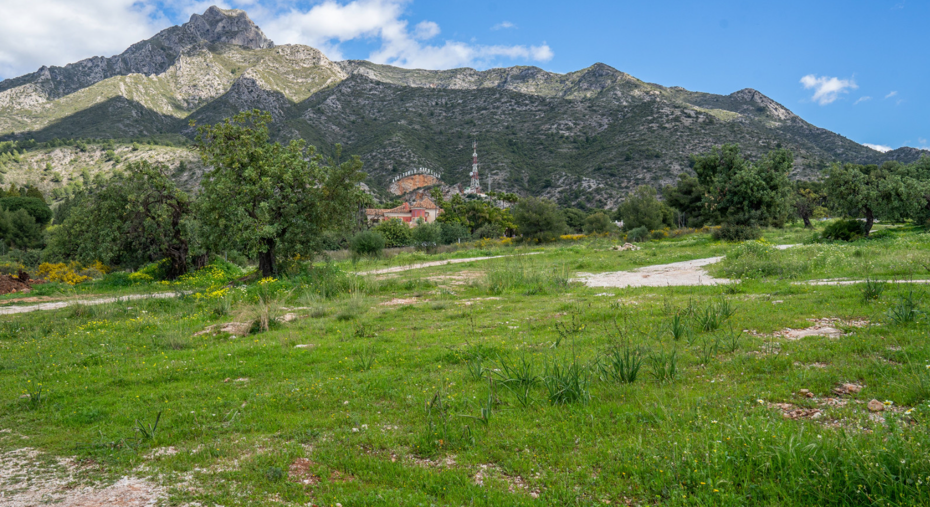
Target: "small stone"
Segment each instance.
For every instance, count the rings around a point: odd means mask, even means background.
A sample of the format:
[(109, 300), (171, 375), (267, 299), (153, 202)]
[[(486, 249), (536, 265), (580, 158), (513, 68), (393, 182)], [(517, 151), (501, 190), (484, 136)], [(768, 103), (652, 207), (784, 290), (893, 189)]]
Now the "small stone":
[(315, 347), (315, 345), (313, 344), (297, 344), (299, 345), (295, 345), (295, 348), (304, 349), (302, 348), (311, 349)]
[(859, 385), (846, 383), (847, 384), (843, 384), (843, 388), (849, 393), (856, 393), (860, 392), (861, 388)]
[(808, 389), (799, 389), (799, 394), (804, 397), (811, 398), (815, 397), (814, 396), (813, 392), (812, 394)]
[(231, 379), (230, 378), (226, 378), (224, 381), (224, 383), (226, 383), (230, 382)]
[(819, 411), (818, 411), (814, 413), (811, 418), (815, 420), (819, 419), (823, 417), (823, 413)]
[(868, 403), (867, 407), (869, 411), (874, 412), (880, 412), (884, 411), (884, 407), (883, 403), (875, 399), (871, 399)]

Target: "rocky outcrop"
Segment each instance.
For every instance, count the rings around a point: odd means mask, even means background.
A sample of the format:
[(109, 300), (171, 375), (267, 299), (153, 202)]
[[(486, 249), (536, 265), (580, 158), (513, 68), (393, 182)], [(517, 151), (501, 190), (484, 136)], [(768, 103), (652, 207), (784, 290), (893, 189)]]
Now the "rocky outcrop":
[(150, 39), (135, 44), (122, 53), (111, 57), (94, 57), (61, 67), (43, 67), (34, 73), (0, 82), (0, 93), (22, 87), (41, 90), (42, 99), (48, 100), (64, 96), (114, 76), (133, 74), (156, 75), (165, 72), (183, 53), (199, 46), (214, 44), (230, 44), (252, 49), (272, 48), (273, 44), (242, 10), (225, 10), (212, 6), (202, 15), (194, 14), (187, 23), (163, 30)]
[(730, 97), (743, 102), (753, 103), (758, 107), (764, 108), (765, 112), (775, 119), (784, 121), (797, 118), (797, 116), (785, 107), (758, 91), (751, 88), (746, 88), (730, 94)]

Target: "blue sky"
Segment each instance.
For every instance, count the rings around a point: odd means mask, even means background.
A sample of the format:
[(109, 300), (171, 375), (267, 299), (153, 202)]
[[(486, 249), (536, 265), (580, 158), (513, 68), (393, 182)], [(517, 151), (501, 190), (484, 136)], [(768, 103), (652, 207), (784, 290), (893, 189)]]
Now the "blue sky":
[(34, 70), (43, 64), (62, 64), (98, 54), (111, 55), (171, 24), (179, 24), (211, 4), (244, 9), (276, 43), (302, 43), (319, 47), (333, 59), (365, 59), (402, 66), (436, 68), (535, 65), (554, 72), (568, 72), (602, 62), (649, 82), (724, 95), (748, 86), (759, 90), (814, 124), (859, 142), (896, 148), (902, 146), (930, 148), (930, 59), (926, 25), (930, 17), (930, 2), (909, 0), (770, 2), (747, 1), (661, 2), (514, 0), (336, 0), (314, 1), (270, 0), (82, 0), (34, 0), (30, 2), (0, 1), (0, 7), (7, 12), (0, 20), (0, 77), (10, 77)]

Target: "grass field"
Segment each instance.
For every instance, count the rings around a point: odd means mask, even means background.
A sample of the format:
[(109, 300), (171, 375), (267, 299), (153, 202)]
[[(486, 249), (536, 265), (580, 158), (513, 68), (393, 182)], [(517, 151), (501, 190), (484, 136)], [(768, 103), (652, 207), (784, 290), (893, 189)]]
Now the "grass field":
[[(170, 287), (181, 297), (89, 306), (0, 317), (0, 460), (22, 465), (17, 474), (0, 475), (0, 488), (9, 496), (57, 479), (73, 488), (116, 485), (122, 477), (136, 478), (161, 493), (167, 505), (929, 505), (930, 497), (930, 351), (927, 288), (920, 284), (882, 284), (881, 280), (930, 279), (930, 234), (897, 227), (872, 240), (846, 244), (804, 244), (812, 233), (798, 229), (768, 232), (764, 243), (726, 244), (699, 234), (646, 243), (638, 252), (612, 252), (613, 240), (605, 238), (531, 247), (491, 245), (433, 256), (410, 253), (387, 260), (322, 264), (298, 276), (223, 289), (219, 284)], [(708, 270), (715, 276), (742, 279), (740, 284), (695, 287), (589, 288), (571, 281), (577, 272), (597, 273), (723, 255), (728, 257)], [(363, 277), (349, 273), (433, 259), (541, 253)], [(154, 283), (126, 287), (86, 286), (81, 293), (157, 292), (165, 286)], [(869, 284), (811, 285), (805, 281), (832, 278), (869, 279)], [(825, 328), (824, 336), (797, 337), (788, 330)], [(873, 399), (883, 403), (880, 413), (866, 407)], [(772, 244), (803, 244), (787, 250), (774, 250)]]

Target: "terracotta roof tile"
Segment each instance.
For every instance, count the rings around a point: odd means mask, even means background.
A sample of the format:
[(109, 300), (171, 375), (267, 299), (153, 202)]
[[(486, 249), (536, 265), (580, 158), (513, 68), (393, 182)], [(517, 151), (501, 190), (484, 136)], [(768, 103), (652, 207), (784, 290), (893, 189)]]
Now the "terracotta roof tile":
[(411, 209), (409, 204), (405, 202), (400, 206), (396, 207), (392, 209), (384, 210), (385, 213), (397, 213), (410, 212)]
[(413, 208), (434, 209), (440, 209), (429, 197), (424, 197), (419, 200), (412, 206)]

